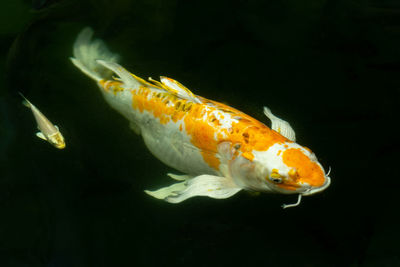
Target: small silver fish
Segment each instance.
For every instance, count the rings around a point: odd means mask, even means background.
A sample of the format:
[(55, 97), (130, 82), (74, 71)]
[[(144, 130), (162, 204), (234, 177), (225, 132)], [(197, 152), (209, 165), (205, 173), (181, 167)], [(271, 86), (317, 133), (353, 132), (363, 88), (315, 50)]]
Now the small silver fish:
[(61, 149), (65, 148), (66, 145), (64, 139), (57, 126), (52, 124), (30, 101), (26, 99), (22, 93), (18, 93), (24, 98), (23, 104), (27, 107), (31, 109), (37, 123), (37, 126), (39, 130), (40, 131), (36, 133), (36, 136), (42, 139), (47, 141), (56, 148)]

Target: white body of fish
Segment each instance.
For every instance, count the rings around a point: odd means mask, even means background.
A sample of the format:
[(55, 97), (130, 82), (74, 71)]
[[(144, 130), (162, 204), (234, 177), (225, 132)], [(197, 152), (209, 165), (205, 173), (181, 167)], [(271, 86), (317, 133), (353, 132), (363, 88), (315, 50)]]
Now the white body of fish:
[[(214, 198), (227, 198), (244, 189), (257, 191), (299, 195), (299, 202), (302, 195), (310, 195), (323, 190), (329, 186), (330, 180), (310, 150), (295, 143), (295, 133), (288, 123), (273, 115), (269, 109), (265, 108), (265, 114), (272, 122), (272, 129), (242, 112), (221, 103), (195, 95), (177, 81), (166, 77), (161, 77), (161, 82), (154, 81), (150, 77), (148, 82), (130, 73), (117, 63), (118, 56), (109, 52), (101, 40), (92, 40), (92, 30), (86, 27), (79, 35), (74, 45), (72, 62), (83, 72), (96, 81), (104, 97), (108, 103), (130, 121), (132, 129), (143, 137), (145, 144), (156, 157), (167, 165), (180, 171), (185, 175), (168, 174), (172, 178), (181, 181), (168, 187), (146, 192), (154, 197), (173, 203), (177, 203), (194, 196), (208, 196)], [(112, 77), (113, 73), (118, 74), (117, 78)]]

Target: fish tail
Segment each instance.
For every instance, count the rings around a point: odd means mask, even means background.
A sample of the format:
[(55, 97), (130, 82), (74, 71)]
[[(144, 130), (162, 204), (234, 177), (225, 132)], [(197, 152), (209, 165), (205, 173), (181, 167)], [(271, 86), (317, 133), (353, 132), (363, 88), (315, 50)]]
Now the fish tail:
[(102, 40), (98, 39), (92, 40), (93, 30), (89, 27), (85, 27), (79, 34), (73, 46), (73, 57), (70, 58), (74, 65), (87, 75), (98, 82), (104, 79), (110, 79), (112, 76), (112, 71), (97, 62), (97, 60), (103, 60), (109, 62), (117, 62), (119, 57), (118, 55), (110, 52), (107, 47)]
[(31, 108), (31, 104), (24, 95), (20, 92), (18, 92), (19, 94), (23, 99), (22, 104), (27, 107), (30, 108)]

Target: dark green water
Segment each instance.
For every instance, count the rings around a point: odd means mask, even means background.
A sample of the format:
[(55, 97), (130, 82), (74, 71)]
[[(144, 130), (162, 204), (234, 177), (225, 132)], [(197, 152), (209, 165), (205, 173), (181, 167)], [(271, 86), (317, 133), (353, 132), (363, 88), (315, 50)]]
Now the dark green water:
[[(342, 0), (286, 1), (216, 1), (106, 0), (96, 1), (38, 0), (34, 1), (8, 0), (1, 3), (0, 30), (1, 67), (0, 116), (0, 266), (314, 266), (400, 266), (398, 202), (399, 181), (398, 166), (398, 118), (400, 63), (400, 3), (393, 1)], [(87, 25), (93, 27), (97, 36), (105, 40), (111, 50), (121, 55), (121, 64), (143, 78), (164, 75), (178, 80), (199, 95), (229, 104), (266, 123), (261, 107), (266, 104), (277, 115), (289, 121), (296, 131), (298, 142), (312, 149), (325, 167), (332, 166), (331, 187), (321, 194), (303, 199), (300, 207), (282, 210), (280, 204), (295, 202), (296, 196), (266, 195), (255, 196), (242, 192), (227, 200), (196, 198), (174, 205), (150, 198), (142, 191), (168, 185), (172, 180), (165, 174), (173, 171), (150, 154), (139, 137), (129, 130), (127, 122), (104, 102), (94, 83), (71, 64), (72, 46), (78, 32)], [(18, 91), (22, 92), (60, 128), (66, 138), (67, 149), (59, 151), (34, 136), (36, 126), (29, 110), (22, 106)]]

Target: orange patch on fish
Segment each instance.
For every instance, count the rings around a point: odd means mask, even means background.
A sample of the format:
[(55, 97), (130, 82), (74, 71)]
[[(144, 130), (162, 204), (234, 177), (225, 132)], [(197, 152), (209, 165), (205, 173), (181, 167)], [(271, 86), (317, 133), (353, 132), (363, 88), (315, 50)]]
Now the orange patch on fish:
[(325, 176), (323, 171), (319, 165), (308, 158), (300, 149), (296, 148), (291, 148), (284, 151), (282, 155), (282, 159), (285, 164), (289, 167), (295, 168), (297, 173), (297, 179), (302, 182), (309, 184), (311, 186), (318, 187), (323, 185), (325, 181)]
[[(233, 144), (241, 144), (239, 151), (242, 152), (244, 157), (251, 161), (255, 158), (252, 151), (265, 151), (271, 146), (276, 143), (291, 142), (284, 137), (253, 118), (237, 110), (221, 103), (209, 100), (202, 97), (197, 97), (204, 103), (194, 103), (185, 99), (181, 99), (167, 92), (157, 93), (153, 90), (145, 86), (141, 86), (138, 90), (132, 90), (132, 107), (142, 112), (145, 110), (151, 113), (160, 120), (160, 123), (165, 125), (170, 121), (176, 122), (183, 119), (183, 128), (190, 137), (193, 145), (200, 149), (203, 158), (208, 165), (215, 169), (219, 169), (220, 160), (216, 157), (218, 144), (225, 141), (229, 141)], [(231, 128), (223, 128), (220, 120), (230, 115), (233, 119)], [(218, 120), (212, 112), (221, 112)], [(178, 130), (182, 131), (182, 125), (180, 125)]]
[(122, 83), (118, 81), (106, 80), (100, 80), (99, 83), (105, 91), (110, 92), (108, 91), (112, 90), (115, 96), (118, 92), (125, 90), (122, 87)]
[(246, 151), (248, 152), (244, 152), (242, 155), (243, 157), (250, 161), (251, 161), (255, 158), (254, 157), (253, 153)]

